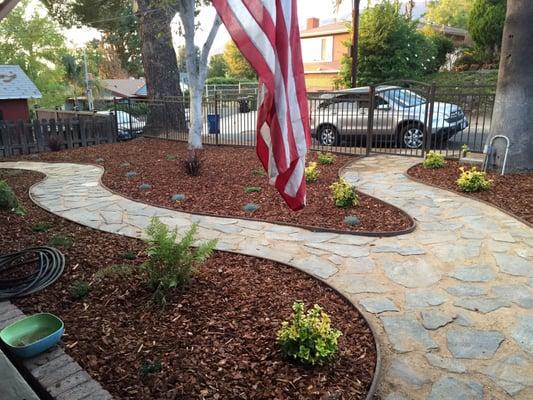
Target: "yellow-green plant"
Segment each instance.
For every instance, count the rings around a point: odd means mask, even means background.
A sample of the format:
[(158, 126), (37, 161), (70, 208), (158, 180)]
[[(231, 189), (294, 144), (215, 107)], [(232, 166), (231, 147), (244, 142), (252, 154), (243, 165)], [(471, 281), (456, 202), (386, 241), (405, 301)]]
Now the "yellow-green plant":
[(429, 151), (426, 156), (422, 164), (424, 168), (434, 169), (438, 168), (442, 168), (445, 164), (444, 156), (441, 154), (434, 151)]
[(281, 328), (277, 333), (277, 340), (283, 352), (292, 358), (305, 364), (316, 365), (322, 365), (333, 357), (338, 351), (338, 339), (342, 334), (340, 331), (332, 328), (330, 318), (322, 309), (319, 305), (316, 305), (305, 313), (305, 307), (303, 302), (297, 301), (292, 305), (293, 313), (291, 322), (286, 321), (282, 322)]
[(12, 211), (19, 215), (24, 215), (25, 211), (18, 201), (17, 197), (12, 189), (5, 180), (0, 180), (0, 210)]
[(328, 164), (332, 164), (335, 162), (336, 158), (336, 157), (333, 153), (325, 152), (318, 152), (317, 157), (319, 164), (324, 164), (322, 165)]
[(342, 178), (340, 178), (339, 181), (333, 183), (330, 187), (331, 192), (334, 202), (337, 207), (344, 207), (355, 206), (359, 204), (359, 197), (356, 191), (355, 187)]
[(473, 167), (469, 170), (467, 170), (463, 167), (459, 168), (461, 172), (456, 182), (458, 186), (459, 190), (466, 192), (473, 192), (490, 189), (492, 181), (486, 177), (486, 172), (480, 171), (475, 167)]
[(309, 183), (316, 182), (318, 178), (319, 173), (316, 162), (309, 162), (307, 167), (305, 167), (305, 178), (307, 183)]
[(212, 240), (202, 243), (194, 250), (192, 246), (196, 239), (197, 224), (193, 224), (185, 233), (181, 239), (177, 242), (177, 228), (171, 230), (156, 217), (153, 217), (146, 231), (148, 238), (146, 242), (148, 246), (147, 251), (148, 259), (143, 265), (143, 269), (146, 275), (148, 287), (154, 291), (154, 298), (158, 303), (165, 304), (167, 293), (173, 289), (180, 288), (188, 284), (195, 273), (197, 264), (203, 262), (212, 255), (217, 240)]

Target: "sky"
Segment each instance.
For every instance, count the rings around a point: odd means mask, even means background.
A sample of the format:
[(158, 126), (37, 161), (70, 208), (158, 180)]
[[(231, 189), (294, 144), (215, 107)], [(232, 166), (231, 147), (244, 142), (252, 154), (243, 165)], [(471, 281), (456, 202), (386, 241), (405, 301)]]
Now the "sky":
[[(301, 29), (305, 29), (307, 19), (311, 17), (316, 17), (320, 18), (322, 24), (332, 22), (336, 19), (351, 19), (351, 0), (344, 0), (337, 13), (333, 6), (333, 0), (298, 0), (298, 10), (299, 22)], [(88, 41), (99, 36), (97, 30), (86, 28), (73, 28), (64, 31), (66, 37), (71, 47), (81, 47)], [(202, 46), (209, 32), (215, 13), (214, 7), (204, 7), (197, 18), (199, 22), (200, 27), (196, 35), (196, 45)], [(223, 26), (221, 26), (217, 35), (210, 54), (222, 53), (226, 42), (230, 40), (230, 36)], [(415, 9), (415, 17), (418, 17), (416, 10), (422, 8), (426, 0), (414, 0), (418, 5)], [(175, 47), (183, 44), (181, 38), (175, 35)], [(173, 31), (177, 31), (178, 16), (174, 20)], [(361, 0), (361, 9), (367, 6), (367, 0)]]

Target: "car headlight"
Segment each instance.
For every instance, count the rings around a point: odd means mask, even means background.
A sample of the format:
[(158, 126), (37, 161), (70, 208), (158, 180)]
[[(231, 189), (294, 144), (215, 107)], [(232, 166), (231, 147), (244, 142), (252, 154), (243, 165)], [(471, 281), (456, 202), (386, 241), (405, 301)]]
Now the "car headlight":
[(460, 120), (464, 119), (464, 113), (462, 109), (458, 109), (458, 110), (453, 111), (448, 115), (445, 116), (445, 121), (450, 123), (455, 122), (462, 121)]

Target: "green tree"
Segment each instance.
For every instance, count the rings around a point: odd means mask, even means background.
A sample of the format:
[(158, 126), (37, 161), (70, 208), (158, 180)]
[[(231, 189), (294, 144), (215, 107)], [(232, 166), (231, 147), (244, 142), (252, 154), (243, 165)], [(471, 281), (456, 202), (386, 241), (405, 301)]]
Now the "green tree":
[(427, 10), (424, 16), (426, 22), (467, 29), (468, 26), (469, 14), (472, 8), (473, 0), (432, 0), (427, 6)]
[(225, 77), (228, 71), (228, 68), (223, 54), (216, 54), (211, 57), (209, 64), (208, 71), (208, 78)]
[(141, 76), (143, 72), (141, 53), (141, 45), (138, 20), (134, 13), (132, 0), (109, 0), (96, 3), (90, 0), (68, 0), (64, 1), (54, 0), (41, 0), (52, 16), (63, 26), (84, 25), (97, 29), (103, 33), (103, 39), (106, 44), (113, 47), (113, 52), (117, 54), (123, 69), (133, 76)]
[[(415, 79), (438, 68), (436, 60), (437, 51), (435, 43), (417, 30), (417, 23), (408, 19), (401, 13), (399, 2), (384, 1), (366, 10), (361, 16), (359, 27), (359, 41), (358, 58), (359, 62), (358, 85), (374, 84), (396, 79)], [(351, 60), (350, 56), (345, 56), (342, 61), (339, 77), (336, 81), (337, 86), (350, 86), (350, 70)], [(351, 42), (347, 41), (345, 45), (349, 46)]]
[(471, 10), (468, 27), (471, 36), (478, 47), (494, 58), (498, 58), (502, 40), (503, 28), (505, 20), (507, 0), (475, 0)]
[(256, 79), (256, 74), (254, 69), (249, 64), (233, 41), (228, 41), (225, 46), (223, 56), (227, 66), (228, 76), (238, 78), (244, 80), (252, 80)]
[(59, 26), (50, 18), (40, 15), (38, 8), (34, 7), (32, 15), (25, 15), (30, 2), (25, 0), (12, 10), (10, 14), (0, 22), (0, 64), (18, 64), (41, 91), (43, 98), (37, 101), (40, 106), (50, 107), (64, 104), (65, 87), (64, 80), (65, 74), (62, 57), (66, 54), (65, 39), (59, 30)]

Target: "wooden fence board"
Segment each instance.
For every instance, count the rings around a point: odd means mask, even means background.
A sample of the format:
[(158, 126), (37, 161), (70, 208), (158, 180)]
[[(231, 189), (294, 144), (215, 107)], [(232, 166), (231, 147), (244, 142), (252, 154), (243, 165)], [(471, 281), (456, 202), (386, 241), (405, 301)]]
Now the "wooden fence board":
[(116, 122), (112, 116), (104, 115), (91, 118), (61, 119), (57, 120), (53, 118), (44, 120), (36, 119), (28, 122), (22, 121), (15, 122), (5, 121), (0, 122), (0, 157), (5, 157), (50, 151), (49, 144), (50, 137), (59, 136), (62, 143), (61, 147), (65, 149), (115, 142), (117, 137), (117, 131)]

